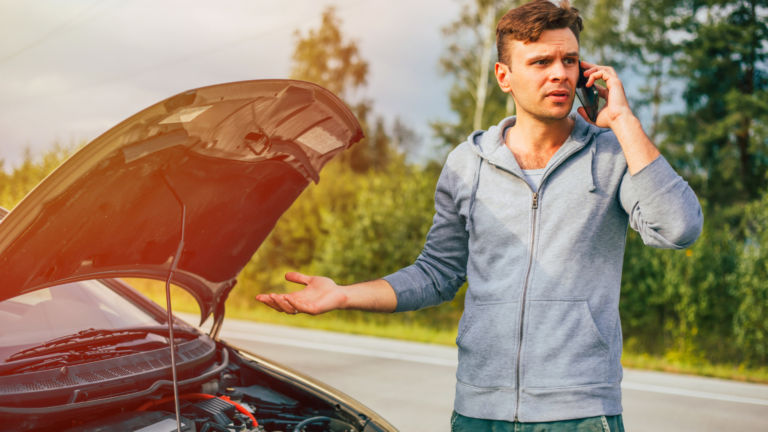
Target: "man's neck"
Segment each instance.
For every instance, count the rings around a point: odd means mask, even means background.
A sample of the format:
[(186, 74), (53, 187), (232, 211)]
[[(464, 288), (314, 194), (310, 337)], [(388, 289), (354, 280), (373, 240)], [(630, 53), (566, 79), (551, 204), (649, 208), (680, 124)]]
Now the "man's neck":
[(550, 122), (544, 122), (521, 110), (517, 115), (515, 125), (508, 130), (505, 139), (505, 144), (514, 155), (521, 169), (536, 169), (545, 168), (551, 158), (569, 137), (575, 125), (575, 121), (568, 117)]

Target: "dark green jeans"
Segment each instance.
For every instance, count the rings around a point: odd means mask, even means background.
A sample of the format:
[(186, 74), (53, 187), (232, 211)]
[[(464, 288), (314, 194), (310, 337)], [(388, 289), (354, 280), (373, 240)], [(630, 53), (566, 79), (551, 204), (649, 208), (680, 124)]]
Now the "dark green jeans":
[(580, 419), (540, 423), (520, 423), (495, 420), (489, 420), (479, 419), (463, 416), (454, 411), (451, 418), (451, 432), (480, 432), (484, 431), (499, 432), (624, 432), (623, 424), (621, 415), (615, 416), (602, 416)]

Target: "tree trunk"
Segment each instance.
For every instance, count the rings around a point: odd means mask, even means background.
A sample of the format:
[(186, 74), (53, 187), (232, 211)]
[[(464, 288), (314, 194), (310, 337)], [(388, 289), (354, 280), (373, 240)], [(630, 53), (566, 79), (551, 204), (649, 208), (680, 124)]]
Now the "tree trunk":
[[(752, 124), (752, 119), (749, 114), (745, 114), (742, 119), (740, 130), (736, 132), (736, 141), (740, 154), (741, 175), (743, 184), (747, 194), (748, 198), (753, 199), (757, 194), (757, 185), (752, 170), (752, 155), (750, 152), (750, 131)], [(752, 39), (749, 58), (746, 68), (744, 82), (742, 88), (742, 94), (747, 95), (753, 95), (755, 88), (755, 69), (757, 45), (759, 38), (756, 32), (755, 25), (757, 20), (755, 6), (755, 2), (751, 1), (751, 20)]]
[(476, 95), (476, 108), (473, 126), (474, 130), (480, 130), (482, 126), (482, 120), (486, 98), (489, 70), (492, 50), (495, 39), (495, 35), (493, 29), (494, 20), (496, 12), (496, 5), (494, 0), (488, 6), (482, 21), (484, 41), (483, 42), (483, 49), (481, 63), (478, 72)]

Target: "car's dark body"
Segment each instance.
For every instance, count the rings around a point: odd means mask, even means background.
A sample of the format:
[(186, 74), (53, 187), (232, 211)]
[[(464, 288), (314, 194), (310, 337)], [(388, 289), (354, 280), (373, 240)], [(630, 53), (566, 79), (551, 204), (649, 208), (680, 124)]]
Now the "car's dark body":
[[(165, 280), (176, 262), (172, 282), (190, 292), (200, 305), (201, 323), (213, 313), (214, 324), (209, 336), (184, 323), (176, 322), (189, 334), (176, 345), (179, 394), (216, 393), (224, 387), (260, 386), (299, 403), (296, 409), (267, 425), (267, 430), (287, 430), (305, 416), (315, 413), (333, 418), (330, 424), (312, 426), (309, 430), (393, 431), (393, 426), (351, 398), (311, 378), (218, 339), (228, 294), (236, 284), (236, 277), (279, 219), (310, 181), (319, 181), (319, 172), (328, 161), (363, 137), (359, 124), (342, 102), (319, 86), (298, 81), (270, 80), (227, 84), (194, 90), (172, 97), (133, 116), (81, 149), (48, 177), (11, 212), (0, 222), (0, 303), (23, 294), (96, 280), (153, 318), (156, 323), (167, 325), (166, 311), (117, 278), (134, 277)], [(172, 393), (169, 347), (79, 362), (66, 367), (3, 373), (0, 365), (0, 421), (3, 430), (119, 430), (106, 428), (88, 429), (89, 422), (121, 418), (144, 403)]]

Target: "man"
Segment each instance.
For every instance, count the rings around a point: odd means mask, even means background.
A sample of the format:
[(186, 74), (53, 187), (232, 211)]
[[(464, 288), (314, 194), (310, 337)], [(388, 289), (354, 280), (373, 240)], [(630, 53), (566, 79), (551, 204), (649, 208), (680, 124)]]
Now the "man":
[(287, 273), (286, 280), (307, 285), (304, 290), (286, 295), (261, 295), (256, 298), (281, 312), (317, 314), (337, 309), (395, 312), (417, 310), (451, 300), (465, 280), (470, 281), (458, 334), (459, 359), (452, 431), (492, 430), (497, 431), (624, 430), (621, 422), (622, 336), (618, 310), (622, 262), (628, 223), (651, 247), (681, 249), (690, 246), (700, 234), (703, 220), (698, 200), (685, 181), (677, 175), (650, 141), (629, 107), (621, 82), (613, 68), (582, 62), (590, 86), (602, 78), (607, 87), (596, 87), (606, 102), (593, 125), (582, 108), (570, 116), (579, 72), (579, 32), (584, 28), (577, 11), (565, 0), (558, 6), (546, 0), (537, 0), (509, 11), (496, 26), (499, 60), (494, 69), (501, 90), (512, 93), (519, 113), (486, 131), (476, 131), (450, 154), (437, 185), (435, 200), (436, 214), (423, 251), (414, 264), (382, 279), (349, 286), (337, 286), (331, 279)]

